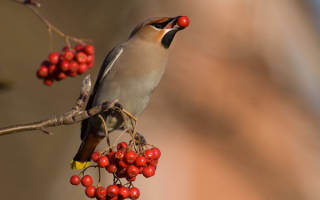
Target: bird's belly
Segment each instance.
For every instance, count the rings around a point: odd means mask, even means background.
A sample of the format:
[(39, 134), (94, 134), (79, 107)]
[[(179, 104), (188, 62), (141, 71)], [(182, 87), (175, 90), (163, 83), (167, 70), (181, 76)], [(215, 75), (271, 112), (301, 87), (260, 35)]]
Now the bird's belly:
[(98, 89), (102, 91), (98, 93), (95, 103), (97, 105), (107, 101), (112, 101), (118, 99), (120, 104), (128, 111), (135, 116), (139, 116), (143, 111), (146, 107), (150, 100), (151, 95), (153, 91), (159, 83), (160, 79), (161, 79), (162, 73), (156, 72), (149, 72), (151, 73), (144, 74), (139, 77), (129, 77), (124, 74), (120, 74), (112, 76), (107, 77), (103, 82), (102, 86)]

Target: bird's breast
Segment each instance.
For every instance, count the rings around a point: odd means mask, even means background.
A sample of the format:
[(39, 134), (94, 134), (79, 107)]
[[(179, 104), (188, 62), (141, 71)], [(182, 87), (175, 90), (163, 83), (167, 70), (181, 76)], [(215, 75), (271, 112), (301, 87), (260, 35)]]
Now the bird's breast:
[(141, 114), (149, 102), (151, 94), (158, 85), (164, 73), (167, 63), (167, 54), (163, 52), (161, 48), (158, 52), (157, 48), (133, 46), (130, 45), (125, 47), (124, 51), (112, 68), (109, 73), (102, 82), (102, 84), (99, 89), (99, 94), (97, 98), (97, 104), (107, 101), (111, 101), (115, 99), (119, 99), (119, 101), (128, 111), (137, 116)]

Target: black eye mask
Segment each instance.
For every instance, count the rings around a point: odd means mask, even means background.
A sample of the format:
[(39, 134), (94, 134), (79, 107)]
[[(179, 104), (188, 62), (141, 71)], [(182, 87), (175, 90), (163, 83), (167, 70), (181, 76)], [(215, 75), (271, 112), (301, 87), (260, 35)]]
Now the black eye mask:
[(163, 29), (173, 20), (175, 19), (171, 18), (166, 21), (164, 22), (158, 22), (151, 24), (153, 26), (158, 29)]

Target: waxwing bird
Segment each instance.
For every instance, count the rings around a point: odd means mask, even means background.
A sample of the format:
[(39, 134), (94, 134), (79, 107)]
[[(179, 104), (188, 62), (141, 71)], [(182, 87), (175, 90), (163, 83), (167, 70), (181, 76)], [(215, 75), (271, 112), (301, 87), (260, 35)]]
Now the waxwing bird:
[[(134, 28), (130, 35), (128, 40), (112, 49), (107, 55), (100, 69), (94, 88), (87, 105), (87, 109), (107, 101), (111, 101), (118, 99), (123, 108), (136, 117), (140, 115), (146, 107), (150, 99), (151, 94), (158, 85), (164, 73), (167, 64), (168, 56), (168, 50), (177, 32), (184, 29), (186, 27), (185, 23), (178, 23), (189, 18), (179, 16), (174, 18), (165, 17), (153, 18), (146, 20)], [(94, 116), (82, 122), (81, 133), (81, 137), (82, 143), (71, 164), (72, 169), (81, 169), (89, 166), (91, 155), (100, 141), (104, 138), (106, 134), (102, 127), (102, 123), (98, 116)], [(119, 114), (110, 111), (102, 115), (105, 119), (109, 132), (118, 129), (122, 128), (123, 124), (122, 118)]]

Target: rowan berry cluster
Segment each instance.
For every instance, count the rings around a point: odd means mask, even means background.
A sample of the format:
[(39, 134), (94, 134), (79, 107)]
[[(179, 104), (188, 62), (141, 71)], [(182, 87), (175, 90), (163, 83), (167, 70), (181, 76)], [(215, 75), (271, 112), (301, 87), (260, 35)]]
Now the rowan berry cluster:
[[(158, 148), (154, 147), (138, 152), (130, 148), (126, 142), (122, 142), (117, 145), (117, 151), (113, 151), (111, 150), (107, 153), (94, 152), (91, 157), (91, 160), (98, 164), (95, 166), (89, 166), (94, 167), (104, 168), (109, 173), (113, 174), (114, 180), (113, 184), (108, 186), (105, 188), (101, 186), (96, 187), (91, 184), (93, 184), (92, 177), (88, 175), (84, 175), (81, 179), (79, 175), (73, 175), (70, 180), (71, 185), (79, 185), (80, 181), (86, 188), (85, 192), (87, 196), (91, 198), (95, 198), (99, 200), (103, 200), (134, 199), (138, 199), (140, 195), (139, 189), (133, 186), (132, 182), (134, 182), (139, 174), (141, 174), (146, 178), (154, 176), (161, 153)], [(127, 183), (123, 185), (121, 181), (122, 178), (126, 179)]]
[(83, 45), (79, 43), (73, 48), (69, 46), (65, 46), (62, 53), (58, 52), (53, 52), (48, 55), (48, 60), (43, 61), (40, 67), (37, 72), (37, 77), (44, 80), (44, 84), (50, 86), (52, 85), (54, 81), (59, 81), (67, 78), (68, 76), (71, 77), (85, 73), (88, 69), (92, 68), (94, 64), (94, 55), (95, 51), (93, 45), (87, 44), (89, 45)]

